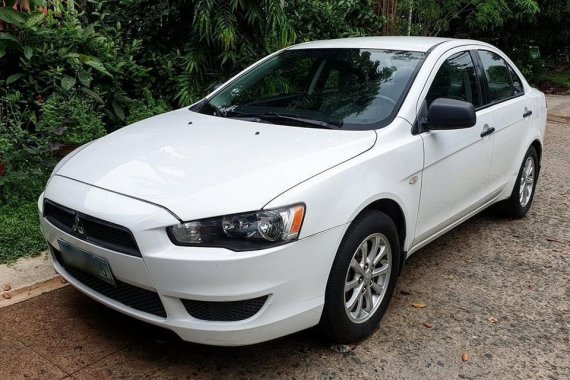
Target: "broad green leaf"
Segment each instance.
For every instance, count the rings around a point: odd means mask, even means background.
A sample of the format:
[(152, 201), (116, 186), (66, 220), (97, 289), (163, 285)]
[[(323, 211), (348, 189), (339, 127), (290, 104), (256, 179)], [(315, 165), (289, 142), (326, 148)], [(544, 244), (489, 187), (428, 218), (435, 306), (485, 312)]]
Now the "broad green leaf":
[(76, 79), (72, 77), (66, 75), (62, 77), (61, 82), (61, 86), (64, 90), (69, 91), (76, 83)]
[(81, 55), (80, 54), (79, 59), (87, 65), (90, 66), (99, 72), (110, 77), (112, 77), (112, 76), (105, 67), (102, 62), (101, 62), (97, 59), (93, 57)]
[(36, 12), (36, 13), (31, 14), (25, 22), (25, 26), (28, 28), (32, 28), (42, 23), (45, 17), (45, 15), (44, 14), (40, 12)]
[(15, 82), (23, 76), (23, 74), (22, 73), (18, 73), (16, 74), (10, 75), (6, 80), (6, 85), (9, 85)]
[(16, 25), (14, 26), (20, 27), (24, 26), (26, 20), (23, 15), (11, 8), (7, 7), (3, 8), (0, 8), (0, 20), (1, 20), (9, 24)]
[(111, 104), (112, 106), (116, 116), (122, 121), (126, 120), (125, 119), (125, 114), (123, 110), (119, 104), (114, 101)]
[(5, 44), (0, 44), (0, 58), (2, 58), (6, 53), (6, 49), (4, 45)]
[(82, 85), (89, 86), (91, 82), (92, 79), (90, 73), (84, 70), (80, 70), (78, 73), (78, 78)]
[(104, 104), (104, 101), (99, 94), (98, 94), (94, 91), (88, 88), (82, 86), (81, 91), (96, 101), (101, 104)]
[(24, 55), (27, 60), (31, 59), (31, 58), (33, 55), (33, 49), (29, 46), (25, 46), (23, 49), (23, 51)]
[(20, 43), (19, 39), (15, 36), (11, 34), (7, 33), (0, 33), (0, 40), (6, 41), (10, 41), (18, 44)]

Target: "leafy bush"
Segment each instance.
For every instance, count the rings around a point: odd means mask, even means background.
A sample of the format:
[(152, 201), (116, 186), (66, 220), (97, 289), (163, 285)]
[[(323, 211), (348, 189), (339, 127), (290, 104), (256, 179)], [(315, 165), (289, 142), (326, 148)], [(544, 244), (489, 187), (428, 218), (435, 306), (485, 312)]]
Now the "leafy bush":
[[(53, 92), (66, 96), (78, 92), (98, 103), (104, 116), (107, 129), (111, 131), (123, 125), (126, 119), (125, 108), (128, 102), (146, 87), (148, 80), (148, 70), (135, 62), (133, 55), (141, 48), (139, 40), (125, 40), (114, 37), (120, 34), (120, 28), (110, 26), (97, 19), (87, 25), (83, 22), (84, 14), (72, 9), (66, 9), (59, 12), (50, 11), (45, 14), (38, 11), (27, 14), (0, 7), (0, 15), (10, 15), (12, 28), (0, 38), (0, 42), (4, 41), (6, 55), (0, 62), (0, 71), (5, 79), (2, 84), (10, 91), (19, 91), (31, 106), (38, 99), (47, 99)], [(39, 111), (37, 105), (32, 110)]]
[(373, 2), (369, 0), (342, 0), (338, 1), (330, 0), (290, 0), (285, 2), (287, 15), (301, 42), (322, 39), (330, 39), (344, 37), (352, 37), (378, 34), (384, 20), (374, 12)]
[(37, 196), (52, 168), (56, 160), (50, 153), (49, 143), (43, 140), (36, 134), (30, 131), (34, 123), (35, 115), (30, 109), (29, 105), (23, 100), (19, 91), (11, 94), (0, 97), (0, 162), (5, 168), (5, 175), (0, 176), (0, 205), (31, 200)]
[(170, 109), (169, 105), (165, 101), (161, 99), (155, 99), (149, 90), (145, 90), (141, 99), (133, 100), (129, 105), (128, 111), (127, 124), (131, 124), (144, 119), (169, 111)]
[(67, 99), (62, 96), (57, 94), (52, 94), (42, 106), (41, 110), (42, 116), (36, 130), (44, 136), (45, 141), (49, 141), (52, 146), (52, 150), (56, 150), (62, 145), (67, 145), (78, 146), (103, 136), (106, 132), (102, 122), (100, 114), (94, 105), (94, 101), (74, 95)]

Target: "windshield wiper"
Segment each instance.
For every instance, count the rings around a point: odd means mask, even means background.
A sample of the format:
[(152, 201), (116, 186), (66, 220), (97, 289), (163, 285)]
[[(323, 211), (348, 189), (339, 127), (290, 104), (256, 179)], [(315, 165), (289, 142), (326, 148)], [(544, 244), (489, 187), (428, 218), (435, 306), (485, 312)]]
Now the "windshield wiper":
[(227, 116), (225, 117), (241, 119), (242, 118), (251, 121), (262, 121), (269, 122), (273, 124), (279, 121), (286, 121), (301, 124), (312, 128), (335, 129), (340, 129), (343, 123), (332, 123), (308, 117), (297, 115), (283, 114), (272, 112), (260, 113), (262, 114), (232, 111), (236, 115)]
[(334, 123), (299, 115), (283, 114), (272, 112), (268, 112), (257, 115), (261, 120), (274, 121), (280, 120), (285, 121), (290, 121), (302, 124), (311, 127), (315, 128), (334, 129), (339, 129), (342, 127), (342, 123)]
[(223, 113), (224, 117), (240, 119), (246, 119), (249, 121), (257, 121), (255, 122), (264, 121), (274, 123), (278, 121), (287, 121), (296, 123), (313, 128), (334, 129), (338, 129), (342, 127), (342, 123), (333, 123), (309, 117), (293, 114), (284, 114), (273, 112), (258, 113), (246, 112), (241, 112), (233, 109), (231, 110), (224, 110)]

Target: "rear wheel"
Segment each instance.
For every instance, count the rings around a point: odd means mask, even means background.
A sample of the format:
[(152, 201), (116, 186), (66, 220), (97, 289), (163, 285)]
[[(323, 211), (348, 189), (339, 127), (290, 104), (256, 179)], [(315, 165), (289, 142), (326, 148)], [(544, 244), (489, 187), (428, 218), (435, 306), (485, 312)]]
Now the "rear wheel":
[(326, 288), (325, 303), (320, 327), (331, 340), (341, 343), (349, 343), (363, 339), (374, 331), (385, 312), (393, 293), (399, 271), (400, 249), (396, 225), (387, 215), (377, 210), (367, 210), (351, 224), (342, 241), (334, 261)]
[(511, 194), (510, 198), (500, 203), (501, 209), (505, 215), (515, 218), (520, 218), (526, 215), (531, 206), (533, 199), (538, 176), (538, 156), (535, 149), (532, 145), (528, 150), (522, 162), (514, 188)]

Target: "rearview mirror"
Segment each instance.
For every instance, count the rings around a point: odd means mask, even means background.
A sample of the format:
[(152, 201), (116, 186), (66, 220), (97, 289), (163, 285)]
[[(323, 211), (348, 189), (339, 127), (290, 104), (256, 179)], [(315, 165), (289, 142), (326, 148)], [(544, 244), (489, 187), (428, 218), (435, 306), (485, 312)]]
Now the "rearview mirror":
[(445, 98), (438, 98), (432, 102), (428, 110), (427, 125), (428, 129), (433, 130), (438, 130), (459, 129), (473, 127), (476, 123), (476, 114), (473, 104), (465, 101)]

